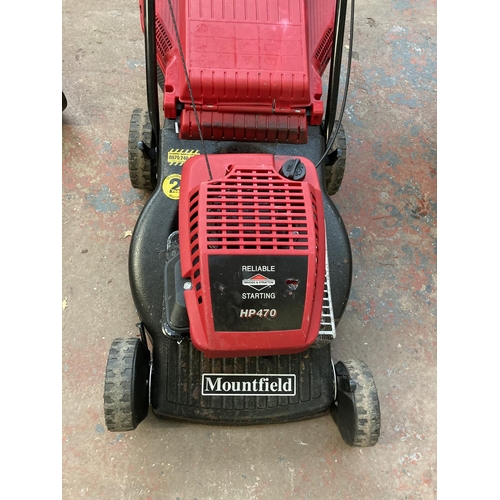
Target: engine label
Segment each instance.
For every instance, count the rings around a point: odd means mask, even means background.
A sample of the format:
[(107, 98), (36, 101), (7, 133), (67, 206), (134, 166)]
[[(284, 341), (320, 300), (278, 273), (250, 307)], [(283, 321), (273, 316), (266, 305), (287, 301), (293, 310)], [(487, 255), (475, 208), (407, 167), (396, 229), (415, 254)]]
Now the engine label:
[(224, 256), (210, 255), (209, 263), (212, 309), (215, 331), (276, 331), (301, 329), (307, 289), (307, 256), (262, 256), (258, 255), (242, 256)]
[(208, 374), (204, 373), (202, 377), (202, 396), (296, 396), (296, 374), (268, 374), (264, 375), (252, 374)]
[(277, 312), (276, 309), (261, 309), (257, 311), (258, 310), (252, 309), (241, 309), (240, 312), (240, 318), (251, 318), (255, 316), (267, 318), (268, 317), (273, 318), (277, 316)]

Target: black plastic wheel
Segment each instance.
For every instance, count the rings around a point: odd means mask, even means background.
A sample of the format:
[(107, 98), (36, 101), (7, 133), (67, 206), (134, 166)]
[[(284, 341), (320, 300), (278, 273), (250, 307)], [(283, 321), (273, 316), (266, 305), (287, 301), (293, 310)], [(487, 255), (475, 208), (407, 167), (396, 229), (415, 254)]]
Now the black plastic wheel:
[(335, 368), (337, 380), (337, 397), (332, 406), (332, 415), (346, 444), (357, 447), (369, 447), (375, 445), (378, 441), (380, 433), (381, 419), (379, 399), (373, 376), (365, 363), (358, 360), (352, 359), (347, 361), (335, 363)]
[(63, 91), (62, 93), (62, 111), (64, 111), (66, 109), (67, 105), (67, 99)]
[(150, 356), (148, 348), (142, 340), (135, 338), (114, 340), (110, 348), (106, 369), (104, 393), (104, 408), (105, 420), (108, 430), (120, 432), (132, 430), (147, 416), (149, 408), (149, 384)]
[[(333, 145), (327, 158), (325, 165), (325, 178), (327, 193), (331, 196), (336, 194), (339, 190), (344, 176), (347, 153), (347, 144), (345, 132), (342, 124), (341, 124)], [(336, 129), (338, 122), (335, 122), (333, 130)]]
[(152, 128), (147, 110), (139, 109), (135, 109), (132, 114), (130, 123), (128, 145), (128, 155), (129, 173), (132, 186), (137, 189), (153, 190), (156, 186), (157, 180), (156, 172), (152, 165), (150, 160), (145, 157), (143, 152), (139, 149), (138, 144), (141, 141), (149, 146), (151, 143), (151, 138)]

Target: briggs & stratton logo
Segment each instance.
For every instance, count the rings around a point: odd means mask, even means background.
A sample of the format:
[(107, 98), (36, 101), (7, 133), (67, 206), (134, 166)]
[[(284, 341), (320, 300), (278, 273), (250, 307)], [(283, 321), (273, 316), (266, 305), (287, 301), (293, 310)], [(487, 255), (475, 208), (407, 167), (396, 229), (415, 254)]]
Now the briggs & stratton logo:
[(261, 274), (257, 274), (249, 278), (241, 280), (244, 286), (248, 286), (258, 291), (260, 291), (271, 286), (275, 285), (275, 280), (267, 277)]

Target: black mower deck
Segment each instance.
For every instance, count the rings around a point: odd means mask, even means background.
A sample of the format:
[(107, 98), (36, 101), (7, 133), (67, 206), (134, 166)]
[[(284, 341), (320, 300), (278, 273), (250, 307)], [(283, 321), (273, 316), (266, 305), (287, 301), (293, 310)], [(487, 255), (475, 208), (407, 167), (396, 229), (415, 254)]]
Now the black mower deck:
[[(315, 417), (330, 409), (334, 398), (334, 379), (329, 344), (319, 348), (311, 348), (301, 354), (261, 357), (208, 359), (187, 340), (178, 343), (163, 336), (157, 339), (153, 351), (153, 362), (151, 403), (154, 414), (160, 418), (172, 418), (214, 424), (244, 425), (283, 422)], [(229, 390), (230, 384), (239, 379), (246, 380), (249, 387), (259, 388), (259, 376), (268, 383), (273, 380), (296, 378), (296, 393), (292, 396), (280, 396), (202, 395), (204, 391), (211, 388), (221, 390), (224, 380)], [(211, 379), (212, 387), (202, 377), (208, 374), (217, 374)], [(223, 378), (223, 374), (238, 374), (242, 377)], [(252, 374), (248, 378), (243, 375)], [(276, 389), (279, 382), (275, 382)]]
[[(329, 343), (320, 347), (311, 348), (299, 354), (245, 358), (208, 359), (186, 338), (180, 343), (166, 336), (162, 328), (164, 316), (164, 271), (167, 258), (167, 238), (178, 229), (178, 201), (175, 194), (184, 161), (190, 156), (201, 151), (201, 142), (192, 140), (186, 141), (178, 139), (173, 121), (167, 120), (161, 134), (158, 158), (158, 184), (144, 208), (136, 225), (129, 254), (129, 275), (133, 296), (138, 313), (153, 343), (153, 368), (151, 382), (151, 404), (155, 416), (210, 423), (231, 424), (251, 424), (289, 421), (315, 417), (329, 409), (334, 399), (334, 377)], [(328, 195), (323, 194), (331, 285), (331, 298), (336, 323), (340, 320), (348, 299), (351, 281), (351, 250), (344, 224), (335, 206)], [(295, 378), (296, 393), (292, 396), (202, 396), (203, 374), (250, 374), (260, 377), (269, 374)], [(317, 127), (310, 127), (308, 144), (302, 145), (205, 141), (207, 153), (269, 153), (277, 155), (304, 156), (316, 162), (324, 152), (324, 140)]]

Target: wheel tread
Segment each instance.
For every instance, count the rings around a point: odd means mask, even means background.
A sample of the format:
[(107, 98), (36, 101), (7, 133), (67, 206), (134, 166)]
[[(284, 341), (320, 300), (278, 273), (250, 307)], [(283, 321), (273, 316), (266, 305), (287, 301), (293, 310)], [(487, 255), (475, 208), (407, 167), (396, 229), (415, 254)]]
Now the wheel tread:
[[(335, 195), (339, 190), (344, 176), (347, 153), (347, 142), (344, 128), (342, 124), (341, 124), (333, 145), (329, 153), (331, 153), (338, 149), (342, 149), (342, 155), (336, 159), (336, 161), (331, 165), (325, 165), (325, 180), (327, 193), (331, 196)], [(334, 130), (336, 129), (338, 122), (336, 121), (334, 126)]]
[(356, 384), (356, 389), (354, 394), (357, 416), (357, 423), (352, 446), (363, 447), (367, 447), (375, 445), (378, 441), (380, 434), (381, 422), (380, 405), (376, 387), (372, 374), (366, 364), (359, 360), (352, 359), (342, 362), (346, 368), (350, 377)]
[(135, 418), (133, 404), (134, 365), (139, 339), (118, 339), (114, 340), (110, 348), (107, 362), (104, 389), (104, 412), (107, 429), (111, 431), (127, 431), (135, 429), (138, 424)]
[(151, 142), (151, 137), (152, 127), (149, 119), (149, 115), (148, 111), (139, 108), (134, 110), (131, 116), (129, 131), (128, 150), (128, 154), (129, 174), (132, 186), (137, 189), (153, 190), (156, 185), (156, 179), (152, 171), (151, 163), (144, 155), (137, 145), (140, 140), (149, 145)]

